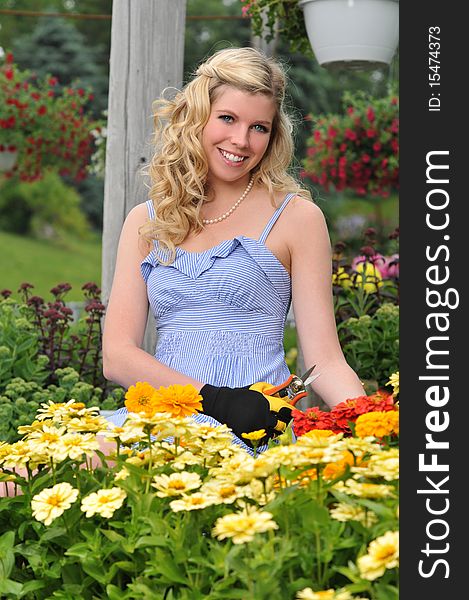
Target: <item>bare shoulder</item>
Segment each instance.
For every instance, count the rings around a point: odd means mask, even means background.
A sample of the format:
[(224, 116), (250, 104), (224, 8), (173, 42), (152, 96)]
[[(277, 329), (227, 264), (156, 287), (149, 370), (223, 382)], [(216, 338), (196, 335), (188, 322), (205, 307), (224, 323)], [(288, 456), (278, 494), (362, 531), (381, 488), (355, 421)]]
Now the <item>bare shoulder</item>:
[(138, 204), (131, 209), (127, 215), (125, 222), (129, 222), (133, 225), (137, 224), (141, 225), (147, 221), (149, 217), (148, 210), (146, 202)]
[(144, 256), (148, 253), (150, 248), (147, 242), (143, 241), (140, 235), (140, 228), (147, 222), (149, 217), (146, 202), (137, 205), (130, 210), (125, 219), (122, 229), (120, 239), (120, 245), (127, 247), (132, 247), (138, 249), (139, 256)]
[[(327, 232), (327, 228), (324, 216), (322, 210), (312, 201), (299, 196), (296, 196), (290, 200), (284, 211), (283, 218), (283, 226), (284, 230), (289, 232), (289, 239), (298, 241), (305, 240), (311, 241), (311, 236), (322, 235)], [(291, 235), (294, 231), (294, 236)]]

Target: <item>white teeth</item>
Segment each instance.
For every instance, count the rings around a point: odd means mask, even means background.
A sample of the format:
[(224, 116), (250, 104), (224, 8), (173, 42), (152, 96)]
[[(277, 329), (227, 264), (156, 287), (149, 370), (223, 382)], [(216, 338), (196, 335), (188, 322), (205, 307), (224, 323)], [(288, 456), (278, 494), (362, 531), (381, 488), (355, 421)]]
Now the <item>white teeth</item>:
[(233, 162), (240, 162), (244, 160), (246, 158), (244, 157), (236, 156), (236, 155), (229, 153), (228, 153), (223, 150), (221, 150), (222, 155), (229, 160)]

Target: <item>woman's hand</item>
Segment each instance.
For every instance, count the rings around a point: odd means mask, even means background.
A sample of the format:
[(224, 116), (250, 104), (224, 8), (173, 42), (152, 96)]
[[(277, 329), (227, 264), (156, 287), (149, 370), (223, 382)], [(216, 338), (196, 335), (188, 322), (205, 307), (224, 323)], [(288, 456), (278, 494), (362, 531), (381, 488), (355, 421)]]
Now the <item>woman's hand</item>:
[[(293, 406), (283, 403), (278, 412), (273, 410), (267, 396), (257, 391), (244, 387), (238, 388), (218, 387), (205, 384), (200, 391), (202, 398), (203, 413), (212, 417), (231, 428), (234, 434), (242, 439), (242, 434), (263, 429), (267, 432), (261, 443), (265, 443), (270, 439), (279, 435), (285, 430), (287, 424), (291, 419), (291, 410)], [(279, 399), (273, 398), (277, 404)]]

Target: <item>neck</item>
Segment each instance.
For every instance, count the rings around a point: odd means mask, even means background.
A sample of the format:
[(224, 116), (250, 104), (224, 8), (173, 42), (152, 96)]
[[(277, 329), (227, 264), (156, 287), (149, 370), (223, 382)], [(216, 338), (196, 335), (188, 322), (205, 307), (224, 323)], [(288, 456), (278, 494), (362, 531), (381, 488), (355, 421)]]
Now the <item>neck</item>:
[(251, 176), (252, 175), (248, 174), (244, 177), (234, 182), (229, 182), (211, 179), (207, 179), (207, 200), (212, 201), (218, 199), (223, 199), (228, 205), (231, 200), (234, 202), (245, 190), (250, 180)]

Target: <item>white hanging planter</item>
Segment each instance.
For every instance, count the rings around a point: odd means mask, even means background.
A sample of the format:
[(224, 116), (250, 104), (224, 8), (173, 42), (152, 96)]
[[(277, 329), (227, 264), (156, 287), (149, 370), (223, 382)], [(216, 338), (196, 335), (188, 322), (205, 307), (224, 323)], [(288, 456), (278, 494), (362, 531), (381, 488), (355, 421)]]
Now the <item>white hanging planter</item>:
[(342, 66), (353, 68), (381, 66), (390, 64), (397, 47), (399, 38), (399, 0), (299, 0), (299, 6), (303, 9), (306, 29), (315, 57), (322, 66)]
[(7, 149), (2, 149), (4, 150), (0, 150), (0, 172), (6, 172), (11, 170), (15, 166), (17, 159), (18, 154), (17, 150), (11, 151)]

